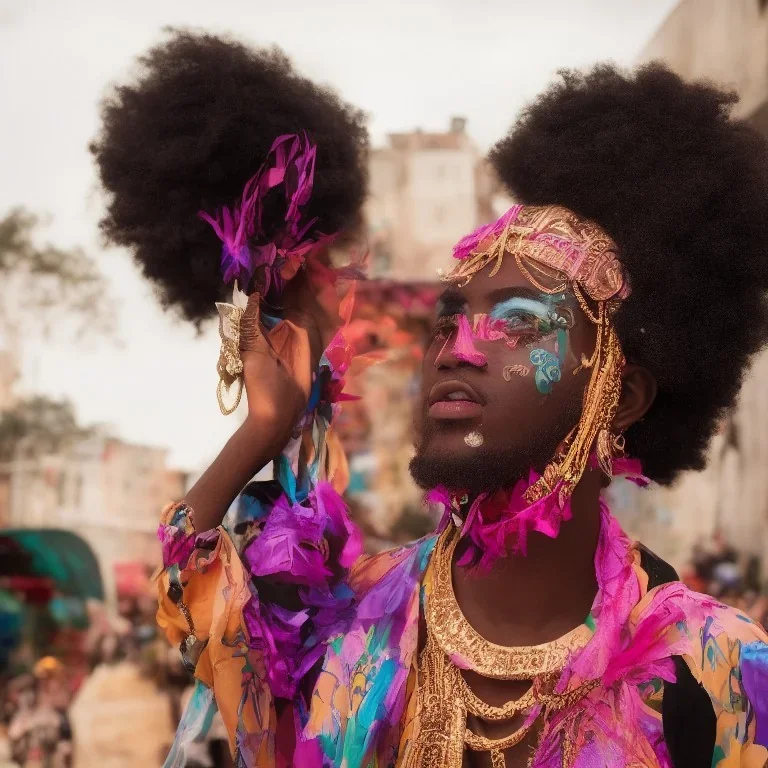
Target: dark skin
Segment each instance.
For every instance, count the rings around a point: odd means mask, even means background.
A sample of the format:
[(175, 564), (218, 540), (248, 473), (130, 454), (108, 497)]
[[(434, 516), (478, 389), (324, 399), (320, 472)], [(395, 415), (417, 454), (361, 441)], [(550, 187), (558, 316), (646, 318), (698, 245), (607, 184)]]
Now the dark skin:
[[(186, 495), (186, 502), (194, 511), (194, 522), (197, 531), (207, 531), (220, 525), (231, 504), (244, 487), (262, 468), (279, 455), (289, 440), (293, 429), (306, 405), (312, 370), (316, 369), (322, 353), (339, 326), (338, 301), (335, 288), (309, 270), (303, 270), (287, 284), (282, 296), (283, 316), (307, 333), (309, 351), (303, 370), (290, 370), (262, 339), (242, 343), (241, 352), (244, 368), (243, 376), (248, 409), (246, 418), (213, 462)], [(257, 304), (250, 300), (245, 314), (255, 311)], [(321, 263), (328, 264), (328, 254), (320, 254)]]
[[(562, 367), (562, 377), (549, 394), (540, 394), (530, 376), (503, 378), (505, 365), (530, 366), (531, 347), (554, 349), (553, 340), (529, 334), (513, 350), (503, 341), (475, 341), (475, 348), (485, 354), (487, 365), (476, 365), (457, 358), (439, 334), (431, 344), (424, 359), (420, 424), (425, 437), (417, 448), (421, 457), (438, 465), (475, 462), (475, 452), (484, 452), (491, 464), (499, 451), (518, 451), (524, 458), (531, 439), (549, 441), (549, 457), (573, 425), (561, 418), (574, 399), (580, 402), (591, 373), (586, 370), (573, 374), (583, 354), (589, 359), (595, 347), (595, 328), (575, 301), (566, 301), (573, 318), (568, 343), (570, 351)], [(460, 606), (469, 623), (487, 640), (503, 646), (537, 645), (557, 639), (584, 622), (589, 613), (597, 591), (594, 558), (600, 527), (599, 495), (604, 483), (599, 471), (587, 471), (572, 496), (573, 521), (563, 525), (556, 540), (534, 533), (529, 536), (527, 557), (501, 558), (488, 573), (478, 573), (453, 565), (454, 589)], [(462, 311), (470, 318), (479, 313), (488, 313), (503, 299), (521, 290), (526, 297), (532, 288), (512, 258), (506, 258), (493, 279), (486, 268), (459, 290), (465, 302)], [(621, 401), (613, 426), (619, 434), (646, 414), (656, 395), (656, 382), (646, 369), (629, 364), (624, 369)], [(449, 381), (467, 384), (482, 402), (481, 414), (465, 419), (441, 419), (430, 416), (430, 394), (436, 385)], [(465, 670), (465, 678), (480, 699), (496, 706), (520, 697), (530, 685), (529, 681), (495, 681)], [(520, 727), (521, 722), (487, 723), (475, 721), (469, 723), (476, 732), (494, 738), (505, 736)], [(537, 735), (531, 737), (505, 754), (508, 768), (526, 765)], [(466, 752), (465, 766), (491, 766), (489, 753)], [(473, 429), (483, 432), (484, 442), (480, 448), (467, 447), (463, 437)], [(515, 327), (527, 331), (516, 316)], [(452, 477), (446, 476), (443, 482), (451, 488)], [(450, 290), (452, 303), (457, 291)]]
[[(555, 334), (532, 330), (535, 323), (516, 322), (510, 336), (520, 335), (514, 350), (503, 341), (474, 341), (475, 348), (486, 356), (486, 365), (471, 364), (454, 356), (444, 334), (437, 334), (424, 359), (418, 454), (434, 467), (483, 465), (485, 478), (506, 476), (509, 467), (495, 464), (501, 453), (526, 469), (533, 464), (540, 470), (578, 419), (578, 407), (590, 377), (588, 370), (573, 374), (583, 354), (588, 358), (594, 350), (595, 329), (572, 296), (566, 296), (556, 309), (568, 318), (568, 351), (562, 366), (562, 377), (545, 396), (536, 389), (530, 355), (533, 347), (556, 353)], [(572, 496), (573, 521), (564, 525), (556, 540), (534, 533), (529, 536), (527, 557), (505, 558), (481, 576), (453, 565), (454, 591), (468, 621), (488, 640), (506, 646), (534, 645), (554, 640), (582, 623), (589, 612), (597, 590), (593, 561), (599, 532), (599, 494), (604, 482), (598, 472), (587, 472)], [(187, 503), (194, 509), (196, 529), (202, 531), (219, 525), (228, 508), (245, 484), (283, 449), (306, 402), (306, 382), (339, 322), (331, 301), (318, 302), (316, 287), (308, 277), (300, 275), (291, 282), (284, 297), (287, 317), (307, 331), (311, 349), (304, 371), (291, 371), (264, 348), (242, 350), (249, 414), (215, 461), (187, 495)], [(508, 256), (493, 279), (486, 268), (461, 289), (460, 307), (451, 306), (450, 314), (463, 313), (471, 319), (477, 314), (488, 313), (503, 299), (522, 298), (545, 303), (550, 300), (535, 290)], [(613, 427), (618, 434), (644, 416), (655, 398), (657, 384), (648, 370), (629, 364), (624, 369), (621, 401)], [(429, 415), (430, 393), (435, 385), (451, 381), (469, 386), (482, 403), (480, 414), (469, 418), (436, 419)], [(490, 704), (500, 705), (523, 694), (529, 683), (488, 680), (466, 671), (466, 679), (479, 697)], [(497, 724), (470, 722), (472, 729), (491, 737), (505, 736), (521, 724), (516, 721)], [(535, 735), (507, 753), (507, 767), (526, 766)], [(491, 766), (489, 754), (466, 752), (466, 766)], [(473, 429), (481, 430), (485, 441), (480, 449), (468, 447), (463, 438)], [(503, 378), (504, 367), (514, 365), (530, 368), (527, 376)], [(459, 490), (451, 474), (438, 481)]]

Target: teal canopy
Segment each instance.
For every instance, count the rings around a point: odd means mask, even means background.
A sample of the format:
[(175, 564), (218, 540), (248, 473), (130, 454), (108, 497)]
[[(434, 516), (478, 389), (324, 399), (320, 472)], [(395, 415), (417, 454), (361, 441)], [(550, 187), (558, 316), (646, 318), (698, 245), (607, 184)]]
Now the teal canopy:
[(15, 542), (30, 558), (28, 565), (29, 571), (36, 576), (46, 577), (53, 581), (59, 594), (66, 597), (85, 599), (92, 598), (99, 600), (105, 599), (101, 575), (98, 563), (92, 549), (81, 537), (70, 531), (55, 529), (12, 529), (0, 532), (1, 536)]

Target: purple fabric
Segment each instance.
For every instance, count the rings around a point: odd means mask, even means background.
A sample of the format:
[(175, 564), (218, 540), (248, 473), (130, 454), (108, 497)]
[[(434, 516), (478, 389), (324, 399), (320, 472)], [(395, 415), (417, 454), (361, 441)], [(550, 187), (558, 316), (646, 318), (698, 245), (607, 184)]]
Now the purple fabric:
[[(671, 763), (658, 720), (643, 707), (642, 693), (645, 686), (655, 679), (674, 681), (675, 675), (672, 656), (688, 653), (690, 640), (682, 634), (678, 643), (670, 645), (667, 631), (681, 621), (702, 616), (711, 603), (691, 593), (680, 583), (674, 582), (656, 589), (648, 605), (638, 617), (632, 636), (627, 633), (630, 616), (640, 598), (640, 585), (633, 563), (633, 546), (606, 506), (601, 504), (601, 531), (595, 557), (595, 566), (599, 590), (592, 610), (597, 629), (590, 641), (567, 665), (556, 687), (557, 692), (564, 692), (575, 675), (578, 681), (600, 679), (600, 686), (584, 700), (579, 728), (579, 734), (591, 733), (591, 743), (577, 744), (578, 765), (589, 766), (606, 763), (611, 750), (618, 749), (621, 755), (637, 752), (639, 743), (653, 753), (660, 768), (671, 768)], [(549, 768), (556, 765), (563, 728), (568, 728), (567, 711), (557, 716), (548, 729), (535, 763), (536, 768)]]
[(372, 626), (386, 617), (391, 622), (390, 629), (389, 644), (398, 648), (405, 627), (407, 616), (405, 609), (414, 592), (420, 573), (415, 555), (418, 548), (414, 548), (414, 557), (410, 557), (407, 564), (393, 568), (361, 598), (356, 611), (356, 619), (365, 632)]
[(261, 532), (243, 550), (243, 560), (251, 575), (258, 578), (269, 577), (273, 583), (297, 586), (298, 610), (260, 601), (257, 586), (243, 611), (250, 646), (264, 652), (268, 680), (276, 698), (293, 699), (303, 679), (324, 654), (328, 640), (347, 631), (354, 614), (352, 607), (355, 596), (343, 577), (326, 565), (331, 550), (336, 554), (343, 574), (362, 553), (362, 535), (349, 517), (344, 501), (329, 483), (319, 483), (303, 504), (292, 504), (284, 494), (273, 506)]
[(325, 516), (327, 530), (330, 537), (343, 542), (342, 549), (338, 556), (338, 564), (347, 570), (363, 554), (363, 546), (362, 533), (349, 516), (346, 505), (341, 497), (329, 483), (319, 483), (316, 488), (314, 493), (319, 514)]
[(285, 766), (301, 766), (304, 768), (320, 768), (323, 764), (323, 759), (322, 750), (319, 741), (313, 738), (307, 740), (303, 736), (303, 729), (299, 714), (298, 708), (293, 709), (294, 728), (296, 739), (295, 747), (293, 753), (287, 757)]
[(175, 565), (185, 567), (195, 547), (196, 536), (194, 532), (190, 534), (175, 525), (159, 525), (157, 535), (162, 547), (163, 565), (165, 569)]
[[(280, 278), (279, 269), (288, 262), (302, 263), (317, 243), (307, 235), (318, 219), (303, 220), (301, 208), (310, 200), (313, 187), (317, 148), (305, 132), (279, 136), (273, 143), (266, 161), (246, 184), (239, 202), (230, 208), (222, 208), (213, 216), (201, 210), (198, 215), (209, 224), (222, 242), (222, 272), (224, 281), (228, 283), (237, 280), (242, 290), (247, 288), (256, 270), (264, 266), (264, 284), (260, 289), (266, 293), (272, 281)], [(274, 233), (269, 233), (269, 242), (257, 243), (266, 239), (262, 221), (264, 197), (277, 186), (283, 186), (286, 205), (284, 226)]]
[(764, 747), (768, 747), (768, 645), (760, 641), (756, 641), (743, 646), (741, 650), (741, 672), (743, 686), (756, 720), (755, 743)]
[(611, 658), (621, 646), (621, 634), (632, 610), (640, 598), (640, 585), (629, 555), (632, 544), (605, 504), (601, 502), (601, 529), (595, 556), (595, 567), (599, 591), (592, 612), (597, 624), (597, 629), (591, 641), (579, 655), (573, 665), (573, 671), (583, 679), (593, 679), (604, 674)]
[[(354, 617), (346, 632), (327, 648), (322, 674), (332, 675), (338, 685), (362, 700), (354, 713), (346, 709), (332, 717), (341, 717), (340, 732), (331, 726), (337, 737), (327, 755), (329, 765), (394, 765), (404, 724), (402, 719), (407, 700), (408, 681), (418, 644), (419, 587), (436, 539), (430, 536), (401, 549), (377, 555), (358, 569), (355, 580), (356, 598)], [(313, 700), (311, 707), (319, 706), (320, 713), (310, 735), (316, 737), (326, 733), (328, 713), (320, 700)], [(333, 755), (343, 759), (340, 763), (333, 759)]]
[(310, 586), (318, 586), (327, 582), (331, 574), (326, 562), (327, 549), (323, 552), (327, 514), (319, 514), (315, 506), (290, 503), (286, 495), (282, 495), (273, 507), (260, 534), (247, 545), (243, 553), (243, 559), (252, 576), (263, 577), (280, 575), (285, 582)]

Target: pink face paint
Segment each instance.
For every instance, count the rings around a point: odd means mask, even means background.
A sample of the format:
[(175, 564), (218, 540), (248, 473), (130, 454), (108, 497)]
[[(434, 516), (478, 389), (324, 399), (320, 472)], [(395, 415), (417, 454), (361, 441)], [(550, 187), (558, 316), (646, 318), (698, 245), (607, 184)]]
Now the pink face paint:
[(506, 330), (506, 324), (504, 320), (498, 319), (486, 314), (476, 314), (473, 319), (474, 325), (474, 334), (479, 340), (490, 341), (503, 340), (509, 348), (513, 349), (517, 347), (519, 340), (519, 336), (510, 336)]
[(474, 342), (474, 336), (468, 320), (464, 314), (457, 317), (457, 328), (453, 345), (452, 350), (453, 355), (458, 359), (478, 367), (483, 367), (487, 365), (487, 359), (485, 355), (475, 349)]
[(495, 319), (486, 314), (476, 314), (473, 319), (473, 331), (477, 339), (486, 341), (507, 340), (507, 335), (504, 330), (504, 322)]
[(435, 359), (435, 366), (439, 365), (438, 361), (451, 343), (451, 353), (458, 359), (479, 367), (487, 366), (487, 357), (475, 348), (474, 341), (504, 341), (509, 348), (516, 348), (520, 337), (508, 335), (504, 320), (494, 318), (487, 314), (483, 313), (474, 315), (471, 325), (466, 315), (458, 314), (451, 317), (451, 329)]

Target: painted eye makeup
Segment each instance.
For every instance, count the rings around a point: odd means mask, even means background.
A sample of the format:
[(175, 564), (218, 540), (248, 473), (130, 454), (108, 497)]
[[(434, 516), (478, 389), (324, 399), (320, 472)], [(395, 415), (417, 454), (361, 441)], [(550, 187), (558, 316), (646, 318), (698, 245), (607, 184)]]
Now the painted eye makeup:
[(458, 325), (459, 317), (465, 313), (466, 307), (466, 300), (460, 293), (449, 290), (439, 298), (436, 304), (436, 319), (427, 342), (427, 347), (436, 340), (441, 340), (443, 341), (455, 331)]
[(494, 321), (503, 322), (507, 332), (515, 334), (534, 334), (540, 336), (546, 336), (562, 329), (570, 329), (573, 325), (573, 315), (569, 308), (562, 306), (566, 297), (562, 295), (557, 295), (544, 300), (534, 299), (526, 297), (513, 297), (499, 303), (492, 309), (490, 316)]
[(439, 338), (447, 336), (454, 332), (456, 330), (461, 314), (447, 314), (438, 316), (432, 327), (430, 338)]
[[(568, 347), (568, 331), (575, 325), (575, 317), (571, 308), (567, 304), (568, 298), (565, 293), (540, 298), (513, 297), (497, 304), (490, 313), (491, 321), (504, 324), (504, 332), (510, 337), (532, 349), (529, 358), (535, 372), (534, 379), (537, 390), (544, 395), (550, 394), (555, 384), (560, 381)], [(505, 380), (510, 381), (513, 376), (526, 376), (530, 370), (527, 366), (518, 364), (505, 367), (503, 373)], [(554, 338), (554, 352), (539, 345), (549, 338)]]

